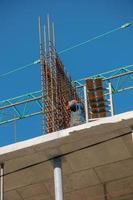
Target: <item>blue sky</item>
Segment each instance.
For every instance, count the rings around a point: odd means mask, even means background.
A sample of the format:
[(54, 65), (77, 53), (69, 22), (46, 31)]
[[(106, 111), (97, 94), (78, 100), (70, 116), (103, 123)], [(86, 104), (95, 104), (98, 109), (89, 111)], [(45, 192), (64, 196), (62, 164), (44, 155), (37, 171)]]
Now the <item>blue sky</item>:
[[(22, 0), (0, 0), (0, 74), (7, 72), (17, 67), (19, 67), (29, 63), (39, 58), (38, 24), (38, 16), (41, 16), (42, 20), (42, 24), (46, 22), (46, 15), (50, 14), (51, 18), (54, 19), (56, 28), (56, 37), (57, 51), (58, 51), (108, 31), (118, 27), (127, 22), (133, 21), (133, 0), (77, 0), (48, 0)], [(133, 40), (133, 27), (114, 33), (111, 35), (83, 46), (61, 55), (62, 61), (74, 80), (123, 66), (133, 64), (132, 54)], [(0, 80), (1, 90), (0, 100), (2, 100), (13, 97), (33, 91), (40, 90), (40, 70), (39, 65), (37, 65), (20, 72), (15, 73)], [(29, 121), (17, 122), (17, 128), (18, 140), (39, 135), (41, 132), (41, 119), (39, 116), (36, 120), (30, 119)], [(123, 95), (119, 94), (115, 99), (115, 103), (117, 107), (117, 113), (122, 112), (127, 110), (131, 110), (131, 100), (133, 96), (132, 91), (131, 91)], [(0, 144), (7, 144), (13, 141), (13, 124), (0, 128)]]

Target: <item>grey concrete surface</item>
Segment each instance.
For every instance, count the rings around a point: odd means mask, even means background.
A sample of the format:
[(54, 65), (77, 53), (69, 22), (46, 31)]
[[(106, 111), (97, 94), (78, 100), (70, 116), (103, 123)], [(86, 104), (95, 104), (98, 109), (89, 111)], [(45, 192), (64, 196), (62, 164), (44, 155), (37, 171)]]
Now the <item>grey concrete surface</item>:
[(35, 138), (0, 148), (0, 162), (4, 162), (5, 166), (5, 200), (54, 200), (53, 164), (51, 159), (57, 156), (62, 156), (63, 183), (64, 197), (65, 200), (133, 200), (133, 143), (132, 138), (133, 116), (133, 111), (110, 117), (104, 118), (99, 120), (57, 132), (48, 135)]

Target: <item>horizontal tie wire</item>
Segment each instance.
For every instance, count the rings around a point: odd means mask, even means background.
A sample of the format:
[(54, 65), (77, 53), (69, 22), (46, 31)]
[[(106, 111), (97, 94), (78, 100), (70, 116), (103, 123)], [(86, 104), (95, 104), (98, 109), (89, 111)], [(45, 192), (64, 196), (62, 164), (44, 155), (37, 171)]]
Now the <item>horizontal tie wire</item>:
[[(59, 55), (67, 52), (79, 47), (84, 45), (88, 43), (101, 38), (117, 31), (123, 29), (127, 28), (132, 25), (133, 25), (133, 22), (129, 22), (131, 23), (127, 23), (117, 28), (102, 34), (98, 36), (92, 38), (85, 41), (72, 46), (62, 50), (58, 52)], [(40, 59), (37, 60), (29, 64), (25, 65), (21, 67), (16, 67), (15, 69), (8, 72), (0, 75), (0, 79), (5, 77), (6, 76), (14, 73), (25, 69), (33, 65), (38, 64), (40, 63)]]
[(133, 24), (133, 22), (129, 22), (131, 23), (127, 23), (117, 28), (107, 32), (100, 35), (87, 40), (83, 42), (79, 43), (75, 45), (65, 49), (58, 52), (58, 54), (62, 54), (73, 49), (84, 45), (95, 40), (99, 39), (112, 33), (122, 29), (127, 28)]
[(7, 72), (0, 75), (0, 79), (5, 77), (6, 76), (14, 73), (25, 69), (33, 65), (40, 63), (40, 60), (37, 60), (29, 64), (25, 65), (21, 67), (17, 67), (13, 70)]

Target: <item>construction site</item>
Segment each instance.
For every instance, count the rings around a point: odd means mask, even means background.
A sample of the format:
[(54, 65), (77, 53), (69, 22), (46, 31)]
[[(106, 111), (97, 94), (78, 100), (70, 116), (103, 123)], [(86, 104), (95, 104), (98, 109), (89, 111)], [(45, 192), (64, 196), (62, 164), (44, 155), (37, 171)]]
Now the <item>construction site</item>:
[[(46, 25), (42, 26), (41, 18), (38, 19), (39, 30), (40, 54), (40, 58), (32, 63), (34, 65), (40, 65), (41, 87), (40, 91), (37, 91), (12, 98), (6, 100), (0, 101), (0, 125), (7, 125), (13, 122), (24, 120), (36, 116), (41, 116), (41, 121), (42, 131), (40, 136), (26, 140), (17, 141), (15, 134), (12, 144), (0, 147), (0, 200), (96, 200), (133, 200), (133, 110), (122, 113), (117, 113), (114, 107), (114, 96), (119, 93), (126, 93), (133, 88), (133, 65), (126, 66), (77, 80), (73, 80), (66, 70), (60, 57), (61, 53), (83, 45), (79, 44), (61, 52), (57, 52), (56, 47), (55, 26), (48, 15)], [(133, 23), (126, 23), (118, 29), (125, 29), (132, 25)], [(103, 37), (103, 35), (93, 38)], [(110, 34), (109, 32), (104, 35)]]

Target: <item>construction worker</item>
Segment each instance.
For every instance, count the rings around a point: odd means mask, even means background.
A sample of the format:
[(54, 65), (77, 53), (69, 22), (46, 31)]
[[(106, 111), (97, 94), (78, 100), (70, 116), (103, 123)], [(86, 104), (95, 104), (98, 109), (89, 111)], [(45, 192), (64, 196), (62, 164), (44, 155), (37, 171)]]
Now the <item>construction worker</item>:
[(85, 118), (84, 105), (76, 100), (77, 99), (74, 99), (68, 102), (68, 104), (67, 109), (70, 110), (70, 114), (71, 118), (70, 121), (70, 125), (71, 127), (74, 126), (82, 124), (85, 120)]

